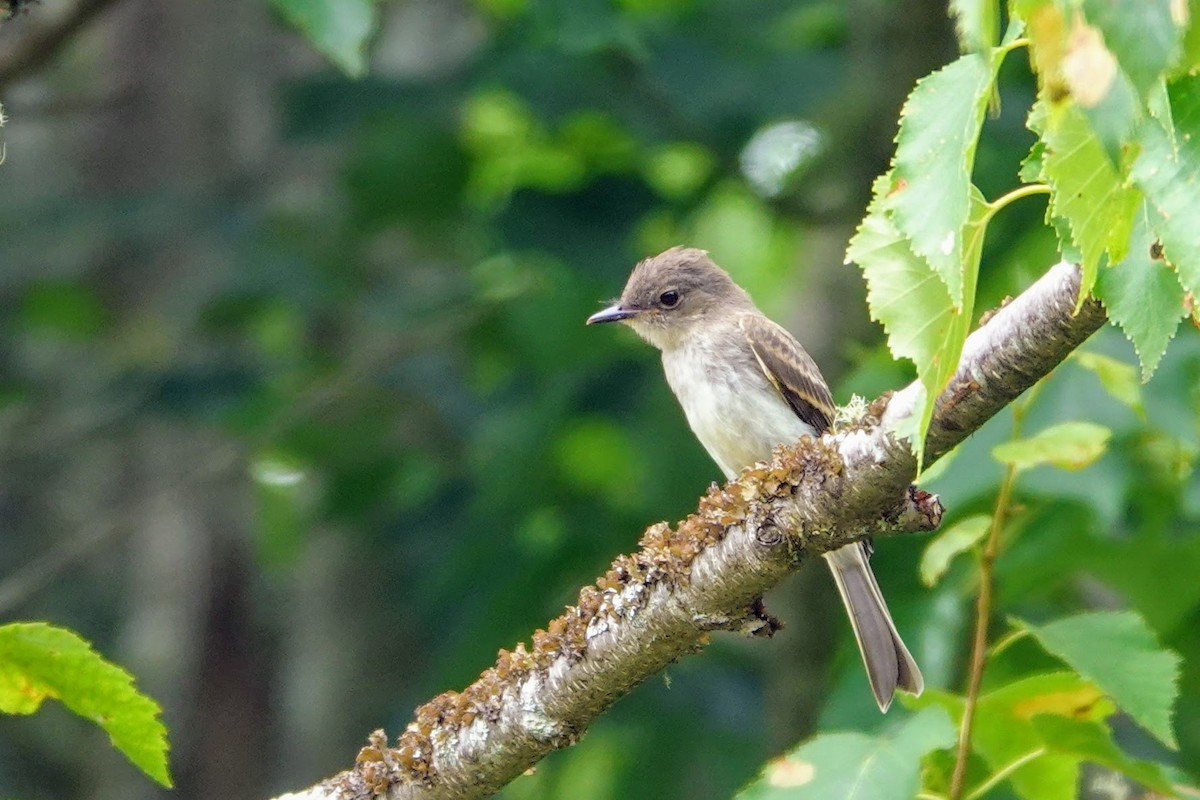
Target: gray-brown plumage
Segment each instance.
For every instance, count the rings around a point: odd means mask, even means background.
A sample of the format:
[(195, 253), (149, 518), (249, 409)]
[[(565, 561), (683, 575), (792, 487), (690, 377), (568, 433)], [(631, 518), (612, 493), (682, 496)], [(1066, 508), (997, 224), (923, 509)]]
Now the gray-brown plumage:
[(831, 429), (834, 410), (831, 394), (815, 363), (808, 354), (784, 328), (759, 313), (743, 313), (738, 316), (738, 323), (762, 370), (797, 416), (821, 434)]
[[(804, 435), (818, 436), (831, 428), (834, 410), (831, 394), (814, 361), (789, 332), (760, 313), (747, 293), (699, 249), (675, 247), (636, 265), (618, 303), (588, 318), (588, 324), (621, 320), (661, 351), (666, 376), (699, 440), (729, 479), (756, 461), (767, 459), (776, 445), (794, 442)], [(866, 546), (857, 542), (824, 555), (846, 606), (878, 705), (886, 712), (897, 688), (918, 694), (924, 689), (921, 673), (897, 632), (869, 565)]]

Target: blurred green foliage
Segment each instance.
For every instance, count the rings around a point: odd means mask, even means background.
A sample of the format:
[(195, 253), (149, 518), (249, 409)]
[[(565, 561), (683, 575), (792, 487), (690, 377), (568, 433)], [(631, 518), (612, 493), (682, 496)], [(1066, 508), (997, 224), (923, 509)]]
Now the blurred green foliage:
[[(303, 736), (288, 706), (278, 685), (304, 669), (336, 671), (344, 682), (329, 702), (340, 712), (299, 767), (278, 753), (261, 785), (291, 790), (343, 767), (372, 727), (398, 731), (419, 701), (465, 683), (566, 604), (651, 522), (683, 516), (718, 472), (689, 433), (651, 350), (623, 332), (585, 330), (582, 320), (619, 289), (635, 260), (680, 242), (704, 247), (819, 356), (839, 401), (896, 388), (914, 378), (911, 366), (894, 362), (867, 319), (860, 278), (838, 263), (876, 175), (886, 169), (899, 103), (917, 78), (953, 57), (952, 25), (943, 4), (704, 0), (480, 0), (451, 14), (473, 44), (445, 68), (374, 69), (356, 83), (319, 67), (293, 72), (269, 85), (278, 113), (271, 146), (291, 161), (246, 177), (233, 165), (210, 184), (185, 178), (164, 155), (153, 178), (130, 190), (118, 175), (26, 182), (0, 196), (0, 421), (8, 435), (0, 514), (12, 547), (0, 548), (0, 579), (78, 534), (62, 507), (72, 488), (57, 479), (110, 440), (129, 448), (183, 430), (238, 452), (233, 487), (190, 472), (175, 490), (229, 508), (246, 564), (256, 684), (280, 706), (259, 714), (282, 751)], [(1028, 432), (1085, 419), (1113, 431), (1104, 454), (1080, 473), (1035, 466), (1017, 480), (1015, 532), (998, 568), (998, 612), (1039, 623), (1088, 607), (1133, 608), (1184, 662), (1174, 723), (1181, 750), (1171, 754), (1134, 726), (1117, 727), (1128, 752), (1188, 769), (1200, 762), (1199, 544), (1200, 339), (1185, 327), (1136, 401), (1126, 371), (1136, 358), (1121, 334), (1107, 329), (1050, 379), (1029, 411)], [(927, 750), (944, 743), (930, 712), (878, 716), (847, 629), (837, 617), (835, 647), (788, 593), (767, 602), (826, 647), (804, 652), (819, 708), (780, 711), (791, 664), (780, 656), (789, 640), (749, 643), (723, 638), (613, 708), (573, 749), (553, 756), (503, 792), (509, 798), (714, 798), (731, 796), (770, 758), (815, 730), (914, 735)], [(880, 541), (875, 564), (897, 620), (934, 690), (960, 689), (974, 579), (966, 557), (953, 560), (933, 589), (917, 577), (923, 541)], [(52, 617), (106, 646), (122, 640), (134, 569), (117, 538), (100, 575), (75, 563), (3, 613)], [(1042, 200), (1024, 201), (991, 220), (979, 270), (979, 312), (1027, 285), (1059, 257)], [(414, 43), (392, 28), (439, 15), (431, 6), (380, 6), (369, 23), (364, 3), (273, 2), (285, 19), (303, 28), (327, 13), (355, 16), (321, 51), (353, 74), (373, 29), (377, 57), (415, 46), (418, 61), (437, 62), (443, 42)], [(1036, 87), (1024, 59), (1010, 57), (1002, 68), (997, 116), (985, 124), (972, 177), (988, 198), (1012, 188), (1034, 137), (1023, 124)], [(960, 448), (947, 468), (926, 478), (952, 509), (946, 525), (990, 510), (1003, 471), (990, 452), (1009, 437), (1011, 417), (1002, 415)], [(206, 707), (186, 692), (163, 701), (184, 768), (179, 794), (205, 796), (195, 764), (239, 747), (235, 732), (201, 733)], [(332, 610), (348, 642), (336, 665), (288, 663), (289, 612), (311, 593)], [(60, 738), (33, 739), (0, 727), (0, 793), (40, 797), (48, 780), (34, 764)], [(988, 667), (986, 692), (1063, 666), (1030, 641), (1020, 641)], [(116, 515), (119, 529), (146, 500), (133, 493), (120, 501), (88, 498), (85, 513)], [(195, 630), (174, 631), (214, 661), (234, 657)], [(78, 766), (55, 778), (61, 798), (85, 794)], [(336, 576), (324, 590), (310, 584), (314, 558)], [(960, 13), (984, 40), (991, 22)], [(209, 636), (234, 640), (224, 622)]]

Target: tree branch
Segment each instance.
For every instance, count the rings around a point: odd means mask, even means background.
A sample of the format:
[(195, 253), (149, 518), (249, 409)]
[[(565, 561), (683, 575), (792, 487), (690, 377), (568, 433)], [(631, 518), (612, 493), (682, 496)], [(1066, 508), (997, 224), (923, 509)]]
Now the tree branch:
[[(933, 529), (943, 512), (938, 499), (910, 485), (917, 466), (908, 446), (888, 433), (890, 423), (911, 413), (921, 393), (916, 385), (878, 401), (847, 430), (778, 450), (771, 462), (754, 465), (724, 487), (711, 486), (696, 512), (672, 528), (661, 522), (645, 531), (639, 552), (618, 557), (606, 575), (581, 590), (578, 603), (533, 635), (532, 650), (501, 651), (497, 663), (461, 693), (447, 691), (420, 708), (393, 748), (381, 730), (372, 735), (351, 769), (289, 798), (479, 798), (492, 794), (551, 751), (575, 743), (595, 717), (633, 687), (676, 659), (702, 648), (711, 631), (721, 629), (769, 636), (778, 625), (761, 607), (760, 596), (792, 572), (800, 561), (866, 536)], [(1080, 278), (1075, 266), (1061, 262), (969, 337), (958, 371), (937, 402), (927, 441), (928, 460), (935, 461), (1051, 370), (1105, 322), (1104, 310), (1090, 298), (1073, 314)]]

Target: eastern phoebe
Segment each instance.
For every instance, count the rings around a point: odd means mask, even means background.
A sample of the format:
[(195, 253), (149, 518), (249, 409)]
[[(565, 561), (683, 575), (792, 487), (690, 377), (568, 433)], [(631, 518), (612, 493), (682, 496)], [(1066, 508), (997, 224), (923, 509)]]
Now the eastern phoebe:
[[(813, 360), (789, 332), (760, 313), (748, 294), (701, 250), (677, 246), (635, 265), (618, 303), (589, 317), (587, 324), (621, 321), (661, 351), (667, 381), (681, 404), (693, 432), (729, 480), (756, 461), (769, 459), (775, 446), (794, 443), (805, 435), (816, 437), (831, 429), (834, 410), (831, 393)], [(887, 710), (897, 688), (919, 695), (923, 688), (922, 674), (897, 631), (869, 565), (866, 544), (854, 543), (824, 554), (849, 615), (875, 698), (882, 712)]]

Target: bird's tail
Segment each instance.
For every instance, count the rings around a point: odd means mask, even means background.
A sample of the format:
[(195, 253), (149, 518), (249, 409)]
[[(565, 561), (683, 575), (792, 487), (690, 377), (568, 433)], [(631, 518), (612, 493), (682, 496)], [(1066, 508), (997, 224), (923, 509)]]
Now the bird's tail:
[(866, 546), (857, 542), (824, 554), (847, 610), (874, 695), (881, 710), (886, 712), (897, 688), (919, 696), (924, 686), (919, 668), (898, 634), (878, 585), (870, 568)]

